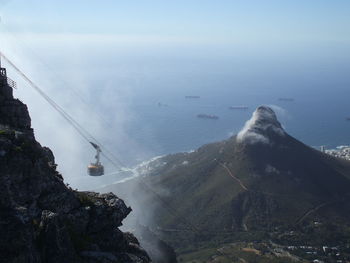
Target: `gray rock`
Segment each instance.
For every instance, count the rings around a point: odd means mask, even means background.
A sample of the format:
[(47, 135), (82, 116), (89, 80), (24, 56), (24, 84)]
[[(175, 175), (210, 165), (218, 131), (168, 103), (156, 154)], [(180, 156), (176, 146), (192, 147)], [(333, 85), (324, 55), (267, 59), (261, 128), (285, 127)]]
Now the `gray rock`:
[(138, 262), (143, 263), (150, 262), (148, 255), (135, 241), (130, 242), (136, 238), (127, 238), (118, 228), (131, 210), (124, 202), (112, 193), (104, 194), (74, 191), (65, 185), (62, 177), (56, 170), (56, 166), (53, 154), (49, 148), (42, 147), (35, 139), (26, 105), (13, 98), (11, 89), (7, 84), (6, 79), (1, 74), (0, 79), (0, 262), (32, 263), (41, 262), (59, 263), (112, 262)]

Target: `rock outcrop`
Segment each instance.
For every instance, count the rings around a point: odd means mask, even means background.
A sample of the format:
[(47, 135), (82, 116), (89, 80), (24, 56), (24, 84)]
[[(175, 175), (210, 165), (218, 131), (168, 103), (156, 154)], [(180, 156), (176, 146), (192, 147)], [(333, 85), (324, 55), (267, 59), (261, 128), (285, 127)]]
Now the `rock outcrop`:
[(0, 78), (0, 262), (68, 262), (150, 262), (148, 255), (140, 246), (137, 240), (132, 234), (122, 232), (117, 228), (122, 225), (122, 221), (132, 210), (120, 199), (112, 193), (102, 194), (90, 192), (80, 192), (72, 190), (64, 184), (62, 176), (57, 172), (54, 157), (50, 149), (41, 146), (35, 139), (31, 126), (31, 122), (26, 106), (18, 100), (13, 98), (11, 87), (7, 83), (6, 70), (2, 68)]

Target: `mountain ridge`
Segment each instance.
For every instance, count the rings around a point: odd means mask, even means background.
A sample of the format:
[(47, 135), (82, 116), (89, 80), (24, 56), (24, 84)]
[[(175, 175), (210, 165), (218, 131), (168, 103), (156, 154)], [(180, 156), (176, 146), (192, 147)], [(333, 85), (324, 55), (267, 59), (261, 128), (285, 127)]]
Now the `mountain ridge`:
[[(192, 152), (173, 154), (158, 159), (149, 165), (152, 169), (145, 175), (123, 184), (106, 187), (103, 191), (117, 191), (127, 200), (132, 200), (133, 206), (153, 206), (154, 215), (141, 215), (142, 218), (154, 217), (150, 227), (161, 230), (158, 232), (179, 251), (194, 243), (209, 246), (210, 240), (221, 242), (239, 239), (243, 236), (249, 240), (254, 237), (267, 238), (276, 230), (298, 229), (304, 239), (308, 239), (299, 227), (312, 224), (313, 221), (321, 221), (324, 225), (330, 226), (334, 223), (340, 229), (344, 230), (342, 234), (350, 236), (348, 220), (350, 216), (350, 208), (345, 201), (349, 199), (350, 179), (350, 162), (334, 158), (305, 145), (285, 132), (271, 108), (264, 106), (258, 108), (247, 123), (241, 133), (226, 140), (205, 145)], [(313, 229), (315, 238), (314, 242), (324, 242), (329, 238)], [(157, 192), (158, 197), (148, 193), (142, 188), (143, 183)], [(170, 212), (159, 200), (159, 197), (174, 211)], [(176, 235), (169, 230), (184, 232)], [(192, 228), (196, 228), (195, 233), (190, 234)], [(336, 233), (342, 235), (340, 230)]]

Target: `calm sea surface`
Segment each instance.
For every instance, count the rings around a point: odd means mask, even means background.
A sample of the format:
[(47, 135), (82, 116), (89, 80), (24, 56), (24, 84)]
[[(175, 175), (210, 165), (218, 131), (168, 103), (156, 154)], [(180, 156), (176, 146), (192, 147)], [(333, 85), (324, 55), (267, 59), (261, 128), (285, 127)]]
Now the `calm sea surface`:
[[(275, 111), (281, 123), (289, 134), (311, 146), (317, 146), (324, 145), (330, 148), (340, 145), (350, 144), (350, 122), (345, 119), (350, 116), (350, 99), (347, 91), (341, 87), (332, 89), (320, 86), (302, 89), (294, 89), (279, 91), (278, 89), (248, 88), (244, 89), (232, 86), (209, 91), (205, 90), (194, 92), (178, 92), (174, 91), (170, 94), (164, 94), (160, 96), (154, 96), (150, 94), (143, 94), (135, 97), (134, 104), (130, 106), (136, 117), (129, 127), (128, 132), (130, 136), (156, 155), (192, 150), (207, 143), (225, 139), (232, 135), (237, 133), (251, 116), (252, 112), (260, 105), (271, 105)], [(196, 114), (210, 114), (219, 116), (218, 120), (196, 118)], [(229, 106), (241, 106), (249, 106), (248, 110), (230, 110)], [(185, 99), (184, 95), (199, 95), (200, 99)], [(280, 97), (293, 98), (294, 101), (280, 101)]]

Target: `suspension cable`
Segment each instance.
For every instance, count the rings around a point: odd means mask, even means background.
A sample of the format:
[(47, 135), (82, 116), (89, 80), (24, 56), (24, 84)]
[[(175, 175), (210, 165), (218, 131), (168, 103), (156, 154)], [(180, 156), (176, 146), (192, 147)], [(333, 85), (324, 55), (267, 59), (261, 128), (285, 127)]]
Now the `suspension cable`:
[(119, 170), (124, 166), (122, 162), (111, 152), (90, 133), (82, 126), (70, 115), (59, 105), (52, 99), (30, 79), (28, 78), (26, 74), (21, 71), (10, 59), (1, 52), (0, 53), (0, 57), (4, 58), (5, 61), (11, 65), (16, 72), (33, 88), (61, 115), (88, 143), (92, 140), (98, 144), (103, 150), (109, 154), (102, 152), (103, 156), (108, 160)]
[[(70, 115), (59, 105), (53, 100), (37, 85), (30, 79), (9, 59), (0, 51), (0, 57), (4, 58), (22, 78), (44, 98), (64, 119), (88, 142), (92, 140), (108, 153), (112, 156), (111, 157), (106, 154), (102, 151), (102, 155), (112, 163), (117, 169), (122, 170), (132, 170), (123, 168), (122, 162), (120, 161), (109, 151), (92, 135), (83, 127)], [(165, 207), (168, 212), (179, 219), (185, 226), (187, 226), (189, 231), (199, 234), (200, 232), (198, 228), (187, 219), (184, 217), (179, 215), (178, 211), (170, 205), (170, 203), (165, 200), (154, 190), (144, 181), (142, 177), (139, 177), (140, 180), (138, 182), (146, 191), (150, 192), (159, 200), (163, 207)], [(114, 159), (118, 160), (118, 164)]]

